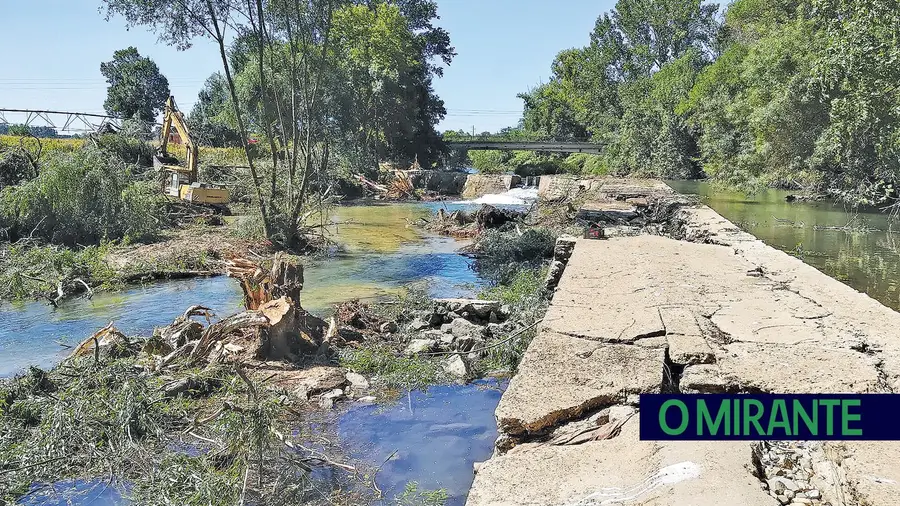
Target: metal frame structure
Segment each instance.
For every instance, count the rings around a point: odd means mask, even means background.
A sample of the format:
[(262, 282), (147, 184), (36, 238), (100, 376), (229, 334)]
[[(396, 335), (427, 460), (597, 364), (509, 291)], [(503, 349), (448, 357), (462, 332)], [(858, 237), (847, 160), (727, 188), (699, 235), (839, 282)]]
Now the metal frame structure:
[[(0, 124), (23, 124), (30, 127), (35, 120), (42, 120), (49, 127), (53, 128), (60, 132), (75, 131), (72, 125), (83, 124), (85, 128), (80, 128), (76, 131), (97, 131), (107, 125), (117, 128), (121, 127), (121, 119), (113, 116), (89, 113), (45, 110), (19, 109), (6, 109), (0, 108)], [(9, 113), (27, 114), (24, 122), (11, 123), (5, 116)], [(52, 119), (58, 116), (62, 116), (56, 122)], [(102, 121), (96, 122), (96, 118)]]

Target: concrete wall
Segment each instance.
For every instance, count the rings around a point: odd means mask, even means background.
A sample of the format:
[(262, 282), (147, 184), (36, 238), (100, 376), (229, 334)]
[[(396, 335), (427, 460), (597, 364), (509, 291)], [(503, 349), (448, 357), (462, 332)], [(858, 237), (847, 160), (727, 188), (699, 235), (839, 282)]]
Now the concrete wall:
[(411, 170), (406, 171), (415, 187), (419, 189), (423, 189), (437, 192), (446, 195), (459, 195), (462, 191), (467, 178), (468, 174), (459, 172), (453, 172), (429, 170)]
[(462, 197), (466, 199), (475, 199), (487, 194), (496, 194), (503, 193), (520, 184), (521, 178), (517, 175), (501, 175), (479, 174), (470, 174), (466, 180), (462, 193)]

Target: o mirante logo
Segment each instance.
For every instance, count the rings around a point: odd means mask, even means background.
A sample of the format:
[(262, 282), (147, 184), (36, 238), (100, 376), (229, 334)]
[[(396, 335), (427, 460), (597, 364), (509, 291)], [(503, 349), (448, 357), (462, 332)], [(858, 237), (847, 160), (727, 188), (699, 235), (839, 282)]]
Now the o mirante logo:
[(900, 411), (900, 395), (886, 394), (839, 394), (833, 395), (801, 394), (734, 394), (645, 394), (640, 396), (640, 436), (642, 440), (838, 440), (846, 439), (867, 440), (900, 440), (900, 426), (894, 422)]

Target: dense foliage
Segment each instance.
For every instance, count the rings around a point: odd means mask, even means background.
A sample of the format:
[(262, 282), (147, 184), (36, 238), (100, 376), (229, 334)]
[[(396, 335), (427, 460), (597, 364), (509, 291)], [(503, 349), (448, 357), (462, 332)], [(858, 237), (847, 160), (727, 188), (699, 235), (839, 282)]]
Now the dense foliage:
[(134, 168), (111, 150), (90, 144), (74, 152), (55, 152), (41, 161), (39, 175), (18, 185), (4, 188), (0, 194), (0, 222), (7, 226), (7, 236), (42, 238), (55, 243), (72, 245), (96, 243), (103, 239), (136, 239), (155, 233), (160, 227), (158, 213), (162, 198), (154, 184), (141, 181), (133, 175)]
[[(279, 0), (260, 0), (246, 3), (227, 0), (190, 0), (174, 3), (164, 0), (104, 0), (107, 16), (122, 15), (129, 26), (143, 25), (155, 30), (162, 42), (184, 49), (198, 36), (211, 38), (218, 46), (223, 73), (209, 80), (190, 119), (214, 145), (229, 145), (236, 140), (245, 148), (255, 202), (267, 236), (282, 247), (304, 248), (304, 214), (313, 201), (307, 194), (325, 192), (336, 172), (375, 172), (384, 159), (408, 164), (417, 158), (424, 167), (441, 158), (443, 144), (433, 127), (446, 114), (442, 102), (433, 93), (431, 81), (454, 56), (447, 32), (433, 25), (438, 13), (435, 0), (330, 1), (286, 2)], [(254, 152), (250, 139), (265, 147), (265, 153)]]
[(559, 139), (589, 138), (606, 146), (601, 162), (593, 162), (588, 170), (679, 178), (706, 176), (741, 187), (782, 186), (834, 194), (852, 202), (883, 205), (896, 202), (900, 180), (900, 92), (895, 84), (900, 76), (900, 12), (894, 2), (851, 0), (736, 0), (726, 8), (723, 20), (716, 17), (717, 6), (696, 0), (619, 0), (612, 11), (598, 18), (588, 46), (561, 51), (553, 63), (551, 80), (521, 96), (525, 103), (524, 126), (527, 131)]
[(123, 118), (135, 118), (145, 122), (153, 122), (158, 120), (157, 115), (163, 108), (166, 100), (170, 94), (168, 80), (161, 73), (155, 62), (151, 58), (141, 56), (135, 47), (115, 51), (112, 61), (101, 63), (100, 70), (108, 83), (107, 96), (104, 107), (108, 114)]

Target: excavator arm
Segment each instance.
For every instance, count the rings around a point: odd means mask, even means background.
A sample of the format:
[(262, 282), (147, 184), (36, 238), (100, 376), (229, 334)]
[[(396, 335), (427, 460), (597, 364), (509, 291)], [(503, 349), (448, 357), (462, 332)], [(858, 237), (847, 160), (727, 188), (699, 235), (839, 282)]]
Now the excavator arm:
[(186, 148), (186, 162), (184, 167), (173, 165), (163, 165), (165, 169), (173, 170), (188, 175), (188, 183), (196, 182), (198, 178), (198, 149), (191, 137), (182, 112), (178, 110), (174, 100), (174, 97), (170, 96), (165, 103), (161, 142), (159, 150), (161, 155), (166, 158), (169, 158), (168, 147), (169, 138), (172, 128), (174, 127)]

